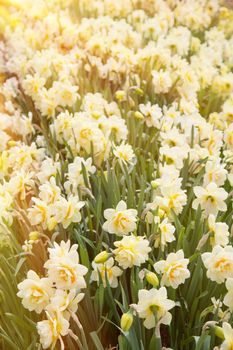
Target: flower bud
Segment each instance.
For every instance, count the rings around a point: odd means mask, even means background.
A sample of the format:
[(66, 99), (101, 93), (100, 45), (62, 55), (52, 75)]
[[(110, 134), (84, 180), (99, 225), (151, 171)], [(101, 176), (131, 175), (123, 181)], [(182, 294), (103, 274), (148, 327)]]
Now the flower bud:
[(116, 90), (115, 96), (118, 101), (122, 101), (125, 100), (125, 92), (122, 90), (118, 90), (117, 92)]
[(134, 114), (135, 118), (140, 120), (144, 119), (144, 117), (142, 113), (138, 111), (137, 110)]
[(144, 92), (143, 91), (141, 88), (137, 87), (135, 90), (136, 94), (140, 96), (143, 96)]
[(92, 112), (92, 117), (97, 120), (100, 118), (101, 114), (99, 112), (95, 111)]
[(121, 318), (121, 323), (120, 321), (121, 328), (124, 332), (128, 332), (132, 325), (133, 321), (133, 316), (132, 314), (128, 312), (129, 313), (124, 313)]
[(159, 283), (159, 282), (158, 278), (154, 272), (147, 272), (146, 274), (146, 278), (147, 282), (153, 286), (154, 288), (158, 287)]
[(17, 143), (15, 142), (17, 141), (11, 140), (8, 142), (8, 146), (12, 147), (16, 146)]
[(158, 186), (158, 181), (157, 180), (153, 180), (152, 182), (151, 180), (151, 185), (153, 189), (156, 189)]
[(191, 42), (191, 46), (190, 48), (192, 52), (197, 52), (199, 48), (201, 43), (200, 39), (196, 37), (192, 37)]
[(158, 216), (161, 218), (163, 218), (164, 217), (166, 213), (163, 209), (159, 208), (158, 212)]
[(109, 254), (107, 251), (103, 251), (101, 252), (95, 257), (94, 262), (97, 263), (97, 264), (106, 262), (110, 256), (110, 252)]
[(215, 335), (220, 338), (222, 339), (226, 338), (224, 336), (223, 329), (221, 327), (217, 326), (216, 326), (214, 328)]
[(147, 223), (152, 224), (153, 222), (154, 216), (149, 210), (146, 214), (145, 219)]
[(39, 239), (40, 235), (41, 234), (37, 231), (34, 231), (30, 232), (29, 236), (29, 240), (32, 241), (37, 241)]
[(48, 222), (47, 227), (48, 225), (48, 230), (51, 231), (55, 228), (58, 223), (57, 222), (55, 218), (53, 216)]

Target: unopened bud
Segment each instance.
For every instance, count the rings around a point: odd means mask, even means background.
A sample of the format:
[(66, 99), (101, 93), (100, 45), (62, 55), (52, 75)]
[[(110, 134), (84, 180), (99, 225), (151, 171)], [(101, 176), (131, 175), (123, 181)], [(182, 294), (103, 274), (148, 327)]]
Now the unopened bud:
[(222, 339), (226, 338), (224, 336), (223, 329), (221, 327), (217, 326), (216, 326), (214, 328), (215, 335), (220, 338)]
[(32, 241), (37, 241), (39, 239), (40, 235), (41, 234), (37, 231), (34, 231), (30, 232), (29, 236), (29, 240)]
[(48, 225), (48, 230), (51, 231), (55, 228), (58, 223), (57, 222), (55, 218), (53, 216), (48, 222), (47, 227)]
[(165, 210), (164, 210), (160, 208), (159, 208), (158, 212), (158, 216), (161, 218), (163, 218), (164, 217), (166, 213)]
[(136, 94), (140, 95), (138, 96), (143, 96), (144, 93), (142, 89), (137, 87), (135, 90)]
[(121, 318), (121, 323), (120, 321), (121, 328), (124, 332), (128, 332), (132, 325), (133, 321), (133, 316), (132, 314), (128, 312), (129, 313), (124, 313)]
[(125, 100), (126, 95), (125, 97), (125, 91), (121, 90), (117, 90), (119, 91), (116, 91), (115, 96), (118, 101), (122, 101)]
[(147, 282), (153, 286), (154, 288), (158, 287), (159, 283), (159, 281), (157, 275), (153, 272), (147, 272), (146, 274), (146, 278)]
[(97, 111), (93, 111), (92, 113), (92, 117), (97, 120), (100, 118), (101, 114)]
[(151, 180), (151, 185), (153, 189), (156, 189), (158, 186), (158, 181), (157, 180), (153, 180), (152, 182)]
[(94, 262), (97, 263), (97, 264), (106, 262), (110, 256), (110, 252), (109, 254), (107, 251), (103, 251), (101, 252), (95, 257)]
[(153, 222), (154, 217), (152, 213), (149, 211), (146, 213), (145, 219), (147, 223), (152, 224)]
[(8, 146), (13, 147), (17, 144), (16, 141), (12, 140), (11, 139), (8, 143)]
[(138, 111), (137, 110), (134, 114), (135, 118), (140, 120), (144, 119), (144, 117), (142, 113)]
[(191, 43), (191, 47), (190, 47), (192, 52), (196, 52), (199, 48), (201, 43), (200, 39), (196, 37), (192, 37)]

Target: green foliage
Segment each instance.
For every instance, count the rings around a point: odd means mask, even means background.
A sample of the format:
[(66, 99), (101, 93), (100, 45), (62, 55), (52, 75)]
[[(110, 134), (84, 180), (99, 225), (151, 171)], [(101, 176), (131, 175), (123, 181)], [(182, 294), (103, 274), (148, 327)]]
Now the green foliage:
[(0, 239), (0, 320), (0, 348), (3, 350), (33, 350), (37, 348), (38, 337), (35, 323), (36, 319), (35, 314), (27, 311), (23, 306), (20, 298), (17, 297), (17, 285), (25, 276), (25, 269), (23, 265), (20, 269), (21, 263), (25, 260), (21, 260), (19, 256), (21, 252), (21, 248), (14, 236), (12, 232), (8, 232), (7, 228), (1, 228)]

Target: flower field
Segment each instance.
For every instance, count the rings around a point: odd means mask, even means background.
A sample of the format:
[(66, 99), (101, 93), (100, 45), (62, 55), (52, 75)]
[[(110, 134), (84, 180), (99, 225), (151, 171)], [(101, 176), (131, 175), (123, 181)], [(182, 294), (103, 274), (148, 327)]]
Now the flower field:
[(207, 350), (233, 350), (233, 49), (233, 1), (201, 0), (0, 0), (0, 350), (7, 350)]

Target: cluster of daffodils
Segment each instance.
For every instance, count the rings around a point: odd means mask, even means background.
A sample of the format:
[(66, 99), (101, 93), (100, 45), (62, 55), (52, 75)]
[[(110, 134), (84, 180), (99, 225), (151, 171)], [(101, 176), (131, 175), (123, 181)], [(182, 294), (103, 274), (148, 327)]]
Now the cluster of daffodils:
[(45, 182), (43, 185), (39, 186), (39, 197), (32, 197), (33, 206), (28, 209), (28, 217), (30, 221), (32, 226), (41, 225), (43, 229), (47, 229), (51, 230), (55, 228), (60, 222), (65, 229), (72, 223), (76, 223), (80, 222), (81, 218), (80, 210), (84, 206), (85, 202), (79, 201), (78, 195), (70, 195), (66, 198), (61, 195), (61, 189), (56, 185), (55, 178), (51, 177), (49, 181)]
[(17, 294), (22, 300), (23, 306), (30, 311), (34, 311), (39, 314), (43, 313), (45, 319), (37, 323), (37, 328), (43, 348), (54, 347), (58, 339), (61, 344), (61, 348), (64, 349), (64, 344), (62, 340), (62, 336), (66, 336), (69, 332), (69, 321), (72, 316), (75, 321), (77, 319), (76, 312), (78, 308), (78, 304), (83, 298), (85, 294), (80, 291), (87, 286), (84, 277), (88, 271), (87, 268), (79, 263), (79, 256), (77, 252), (78, 245), (75, 244), (70, 247), (70, 241), (64, 242), (63, 240), (59, 246), (56, 242), (53, 248), (48, 248), (49, 254), (49, 259), (45, 262), (44, 267), (47, 272), (46, 277), (40, 278), (35, 271), (29, 270), (27, 274), (27, 278), (18, 285), (19, 291)]
[[(33, 326), (35, 342), (44, 349), (53, 348), (89, 350), (114, 348), (139, 350), (144, 349), (205, 350), (220, 349), (231, 350), (233, 345), (233, 212), (232, 208), (233, 176), (233, 9), (231, 1), (217, 0), (49, 0), (5, 0), (0, 3), (1, 22), (0, 66), (0, 232), (13, 242), (17, 264), (14, 275), (17, 279), (18, 291), (10, 294), (28, 310)], [(23, 350), (35, 347), (29, 337), (21, 338), (17, 313), (9, 322), (16, 320), (14, 336), (9, 335), (12, 324), (0, 317), (0, 347), (11, 346), (17, 334)]]

